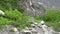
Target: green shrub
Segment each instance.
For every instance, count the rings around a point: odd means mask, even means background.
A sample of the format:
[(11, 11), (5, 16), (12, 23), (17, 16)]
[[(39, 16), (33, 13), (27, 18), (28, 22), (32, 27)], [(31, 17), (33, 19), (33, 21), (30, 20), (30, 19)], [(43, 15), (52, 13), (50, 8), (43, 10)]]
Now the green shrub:
[(60, 22), (59, 24), (60, 20), (60, 10), (56, 9), (54, 9), (48, 8), (50, 9), (46, 9), (47, 13), (41, 16), (36, 16), (35, 18), (38, 20), (44, 20), (48, 26), (54, 26), (56, 30), (58, 29), (60, 25), (59, 26)]
[(19, 11), (16, 9), (12, 10), (14, 9), (10, 9), (8, 10), (3, 11), (5, 12), (5, 15), (4, 16), (0, 16), (0, 23), (1, 21), (0, 25), (2, 26), (12, 24), (12, 23), (19, 24), (20, 29), (21, 28), (24, 28), (25, 26), (29, 26), (29, 23), (30, 19), (29, 21), (30, 17), (25, 15), (26, 14), (23, 14)]

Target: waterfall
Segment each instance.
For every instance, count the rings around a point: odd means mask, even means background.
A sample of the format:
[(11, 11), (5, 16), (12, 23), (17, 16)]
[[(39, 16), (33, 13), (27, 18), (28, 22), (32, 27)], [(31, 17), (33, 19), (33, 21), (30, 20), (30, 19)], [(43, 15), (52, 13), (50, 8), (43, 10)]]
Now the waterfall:
[(41, 0), (19, 0), (17, 4), (18, 4), (21, 9), (23, 9), (25, 14), (32, 17), (37, 16), (39, 16), (45, 14), (46, 11), (42, 2), (39, 1)]
[(19, 2), (17, 3), (21, 9), (22, 9), (26, 12), (23, 13), (25, 13), (29, 16), (33, 16), (32, 17), (36, 16), (43, 15), (46, 11), (43, 5), (44, 4), (37, 0), (19, 0), (21, 1), (17, 1)]

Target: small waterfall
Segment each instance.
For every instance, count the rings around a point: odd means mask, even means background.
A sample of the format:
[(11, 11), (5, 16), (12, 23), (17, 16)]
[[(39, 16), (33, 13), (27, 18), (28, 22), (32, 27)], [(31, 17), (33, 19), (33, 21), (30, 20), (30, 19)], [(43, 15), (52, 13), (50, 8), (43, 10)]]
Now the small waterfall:
[[(37, 1), (34, 2), (31, 0), (29, 2), (29, 6), (27, 2), (27, 5), (28, 7), (26, 8), (29, 8), (29, 11), (27, 9), (27, 13), (30, 11), (31, 12), (30, 15), (33, 16), (37, 16), (42, 14), (45, 13), (45, 9), (44, 9), (42, 4), (44, 3), (36, 2)], [(28, 14), (28, 15), (29, 15), (30, 14)]]
[(30, 0), (30, 5), (31, 7), (32, 3)]
[(41, 15), (45, 13), (46, 11), (43, 5), (44, 4), (37, 0), (19, 0), (21, 1), (17, 1), (19, 2), (17, 3), (21, 9), (25, 10), (25, 11), (24, 14), (25, 12), (28, 16), (32, 16), (32, 17)]

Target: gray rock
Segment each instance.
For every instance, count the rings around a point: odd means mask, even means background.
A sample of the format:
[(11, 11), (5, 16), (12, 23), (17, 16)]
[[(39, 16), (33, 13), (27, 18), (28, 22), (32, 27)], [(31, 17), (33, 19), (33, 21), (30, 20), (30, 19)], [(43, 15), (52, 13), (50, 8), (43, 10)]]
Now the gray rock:
[(37, 1), (33, 0), (22, 0), (18, 1), (18, 4), (21, 9), (25, 10), (25, 13), (30, 16), (36, 16), (41, 15), (45, 13), (45, 9), (44, 9), (43, 5), (39, 4)]
[[(18, 31), (18, 29), (11, 25), (8, 25), (4, 29), (0, 30), (0, 34), (46, 34), (47, 32), (48, 34), (60, 34), (60, 32), (56, 32), (56, 31), (54, 31), (53, 27), (45, 27), (45, 26), (43, 26), (39, 28), (38, 26), (38, 24), (34, 24), (34, 23), (32, 23), (33, 25), (31, 25), (30, 27), (27, 27), (24, 29), (20, 31)], [(15, 28), (15, 31), (10, 31), (10, 28), (12, 28), (12, 27)], [(44, 31), (45, 29), (46, 31)], [(45, 25), (45, 24), (44, 24)], [(14, 30), (14, 29), (13, 30)]]
[(14, 28), (12, 25), (7, 25), (6, 27), (1, 30), (0, 29), (0, 34), (19, 34), (19, 31), (17, 31), (15, 32), (9, 30), (13, 27)]

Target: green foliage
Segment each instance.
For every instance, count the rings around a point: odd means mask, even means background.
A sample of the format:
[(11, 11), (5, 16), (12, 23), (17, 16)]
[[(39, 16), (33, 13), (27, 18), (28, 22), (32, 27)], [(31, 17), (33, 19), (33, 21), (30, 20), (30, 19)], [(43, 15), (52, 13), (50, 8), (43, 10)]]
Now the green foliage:
[(12, 23), (14, 21), (1, 17), (0, 18), (0, 28), (5, 27), (7, 25)]
[[(0, 15), (0, 28), (5, 27), (3, 26), (8, 25), (14, 23), (19, 24), (19, 28), (21, 28), (21, 29), (25, 27), (25, 26), (29, 26), (30, 25), (29, 21), (30, 23), (30, 16), (26, 16), (25, 14), (21, 13), (22, 12), (25, 10), (20, 9), (17, 4), (17, 0), (0, 0), (0, 9), (4, 11), (5, 13), (5, 15), (3, 16)], [(38, 20), (44, 20), (48, 26), (54, 26), (57, 31), (57, 27), (58, 29), (60, 27), (59, 23), (60, 25), (60, 10), (48, 8), (47, 10), (46, 8), (47, 12), (47, 13), (43, 15), (34, 17)]]
[(5, 14), (4, 16), (0, 16), (1, 17), (0, 22), (1, 22), (0, 27), (2, 27), (6, 25), (14, 23), (19, 24), (21, 28), (24, 28), (26, 26), (30, 26), (28, 25), (29, 23), (28, 24), (30, 17), (25, 15), (25, 14), (20, 13), (24, 11), (22, 10), (18, 7), (17, 2), (19, 0), (0, 0), (0, 10), (2, 10), (6, 13)]
[(54, 26), (56, 30), (60, 27), (59, 23), (60, 25), (60, 10), (56, 9), (53, 9), (49, 8), (45, 10), (47, 10), (47, 13), (41, 16), (34, 17), (38, 20), (44, 20), (48, 26)]
[(18, 16), (22, 16), (22, 13), (20, 12), (16, 9), (15, 10), (9, 9), (11, 10), (7, 10), (5, 11), (6, 15), (12, 18), (14, 18), (19, 19), (20, 17)]
[(0, 16), (0, 27), (7, 25), (12, 24), (12, 23), (19, 24), (19, 26), (21, 29), (25, 27), (25, 26), (29, 26), (29, 22), (28, 24), (30, 17), (25, 15), (26, 14), (23, 14), (19, 11), (16, 9), (12, 10), (14, 9), (10, 9), (8, 10), (3, 11), (5, 12), (5, 16)]
[(17, 2), (17, 0), (0, 0), (0, 9), (4, 10), (3, 9), (5, 10), (6, 8), (8, 10), (10, 8), (14, 9), (18, 9), (19, 8)]

